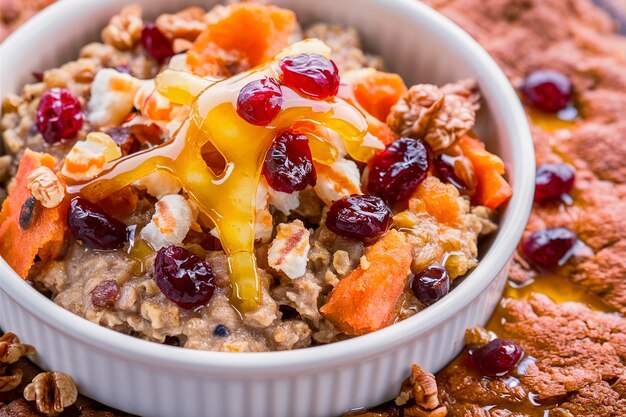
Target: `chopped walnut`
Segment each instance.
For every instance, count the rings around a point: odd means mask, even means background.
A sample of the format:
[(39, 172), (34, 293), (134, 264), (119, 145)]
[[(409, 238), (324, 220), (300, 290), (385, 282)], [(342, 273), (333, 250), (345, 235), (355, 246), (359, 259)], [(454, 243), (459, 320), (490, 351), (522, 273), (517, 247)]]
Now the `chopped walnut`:
[(112, 46), (120, 50), (129, 50), (134, 48), (138, 43), (140, 39), (143, 26), (143, 21), (141, 17), (142, 11), (141, 7), (137, 5), (130, 5), (123, 8), (119, 14), (112, 17), (108, 25), (102, 30), (101, 35), (103, 42)]
[(28, 401), (35, 401), (37, 410), (41, 413), (51, 416), (59, 414), (66, 408), (70, 406), (76, 402), (78, 394), (76, 384), (70, 376), (63, 373), (53, 372), (47, 372), (37, 375), (30, 384), (25, 387), (24, 392), (24, 398)]
[(489, 342), (495, 338), (495, 334), (479, 326), (474, 326), (476, 327), (466, 329), (465, 334), (465, 345), (483, 345)]
[(472, 128), (475, 122), (475, 114), (479, 107), (479, 96), (476, 90), (476, 83), (471, 80), (465, 80), (452, 84), (447, 84), (441, 87), (429, 84), (420, 84), (412, 86), (406, 94), (392, 108), (386, 122), (398, 135), (418, 138), (422, 138), (436, 151), (447, 148)]
[(27, 178), (29, 188), (34, 198), (47, 208), (52, 208), (58, 206), (63, 200), (65, 196), (65, 188), (55, 173), (49, 168), (45, 166), (41, 166), (31, 171)]
[(19, 338), (14, 333), (7, 333), (0, 337), (0, 374), (3, 370), (3, 367), (17, 362), (22, 356), (26, 356), (34, 354), (36, 351), (34, 347), (30, 345), (21, 343)]
[(414, 364), (412, 367), (412, 373), (411, 377), (404, 381), (402, 385), (401, 391), (395, 401), (398, 406), (407, 404), (410, 399), (414, 398), (414, 405), (408, 406), (404, 409), (404, 415), (408, 417), (443, 417), (447, 415), (447, 409), (445, 405), (441, 405), (439, 400), (437, 384), (434, 375), (430, 374)]
[(207, 26), (205, 19), (205, 10), (200, 7), (189, 7), (174, 14), (161, 14), (156, 20), (156, 25), (165, 35), (171, 39), (184, 39), (190, 41), (194, 41), (198, 36)]
[(0, 375), (0, 393), (5, 392), (11, 391), (18, 387), (22, 380), (23, 372), (18, 367), (14, 366), (10, 366), (5, 369), (4, 375)]

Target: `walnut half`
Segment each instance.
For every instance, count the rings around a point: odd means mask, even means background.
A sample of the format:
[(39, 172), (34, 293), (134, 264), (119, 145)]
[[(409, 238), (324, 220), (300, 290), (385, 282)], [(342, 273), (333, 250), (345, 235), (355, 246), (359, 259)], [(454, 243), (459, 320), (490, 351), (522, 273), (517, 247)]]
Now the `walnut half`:
[(7, 333), (0, 337), (0, 392), (5, 392), (10, 391), (18, 387), (22, 380), (22, 372), (19, 368), (11, 365), (16, 362), (23, 356), (31, 355), (36, 352), (33, 346), (26, 344), (22, 344), (17, 336), (12, 333)]
[(70, 376), (63, 373), (51, 372), (46, 372), (38, 375), (34, 378), (30, 384), (25, 387), (24, 392), (24, 398), (28, 401), (35, 401), (37, 410), (41, 413), (51, 416), (59, 415), (63, 410), (76, 402), (78, 394), (76, 384)]
[[(438, 395), (438, 390), (437, 383), (434, 376), (420, 368), (419, 366), (414, 364), (412, 367), (412, 376), (403, 382), (400, 394), (395, 401), (397, 405), (407, 405), (403, 415), (407, 417), (445, 417), (447, 414), (447, 407), (441, 404)], [(412, 397), (415, 403), (411, 405), (406, 404)]]
[(21, 343), (19, 338), (14, 333), (7, 333), (0, 337), (0, 372), (2, 374), (3, 368), (18, 361), (23, 356), (27, 356), (36, 353), (36, 351), (34, 347), (30, 345)]

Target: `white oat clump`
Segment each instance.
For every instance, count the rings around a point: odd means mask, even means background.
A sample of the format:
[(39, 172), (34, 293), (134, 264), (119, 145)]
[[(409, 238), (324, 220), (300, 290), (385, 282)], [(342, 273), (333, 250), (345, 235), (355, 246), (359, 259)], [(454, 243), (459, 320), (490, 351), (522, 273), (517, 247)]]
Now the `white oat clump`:
[(335, 201), (353, 194), (361, 194), (360, 179), (360, 172), (355, 162), (344, 158), (339, 158), (332, 164), (327, 166), (323, 165), (318, 166), (317, 173), (317, 181), (314, 190), (317, 195), (325, 204), (329, 206)]
[(120, 148), (110, 136), (102, 132), (92, 132), (87, 135), (86, 140), (77, 141), (65, 157), (64, 164), (61, 171), (64, 177), (79, 181), (87, 180), (93, 178), (103, 170), (105, 163), (109, 162), (121, 157), (122, 153)]
[(179, 244), (184, 240), (193, 222), (195, 221), (193, 212), (185, 198), (181, 195), (177, 194), (163, 196), (156, 204), (155, 212), (149, 224), (144, 227), (140, 233), (140, 237), (150, 245), (154, 250), (158, 250), (165, 246)]
[(137, 91), (142, 86), (142, 81), (128, 74), (122, 73), (113, 69), (105, 68), (97, 72), (95, 77), (91, 86), (91, 97), (88, 104), (88, 119), (91, 125), (98, 128), (109, 126), (116, 126), (122, 124), (133, 108), (133, 104)]
[(310, 249), (309, 238), (309, 232), (305, 227), (302, 221), (295, 219), (292, 223), (280, 224), (277, 227), (277, 234), (270, 246), (268, 253), (268, 262), (270, 266), (276, 270), (281, 271), (290, 278), (294, 279), (305, 275), (308, 258), (308, 254)]
[(150, 195), (159, 199), (167, 195), (176, 194), (181, 190), (181, 185), (177, 178), (165, 171), (159, 170), (149, 174), (135, 182), (134, 185), (144, 188)]

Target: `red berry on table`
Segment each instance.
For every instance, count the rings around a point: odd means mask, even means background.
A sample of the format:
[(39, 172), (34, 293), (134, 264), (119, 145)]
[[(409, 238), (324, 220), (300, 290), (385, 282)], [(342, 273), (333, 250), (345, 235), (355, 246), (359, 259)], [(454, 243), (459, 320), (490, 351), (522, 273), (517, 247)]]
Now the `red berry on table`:
[(475, 366), (482, 375), (494, 377), (504, 375), (512, 370), (522, 357), (523, 351), (519, 345), (511, 341), (496, 338), (488, 343), (478, 347), (469, 351), (470, 356)]
[(524, 256), (534, 265), (547, 270), (553, 269), (567, 261), (573, 248), (577, 241), (577, 235), (572, 231), (564, 227), (558, 227), (539, 230), (534, 232), (522, 242), (522, 251)]
[(566, 108), (572, 99), (573, 89), (570, 79), (564, 74), (560, 72), (552, 70), (536, 70), (528, 75), (521, 86), (521, 91), (526, 101), (531, 105), (539, 110), (548, 113), (555, 113)]
[(575, 173), (570, 165), (562, 163), (556, 163), (552, 164), (543, 164), (538, 167), (536, 173), (536, 183), (534, 201), (543, 202), (560, 199), (561, 196), (570, 192), (573, 187), (575, 178)]

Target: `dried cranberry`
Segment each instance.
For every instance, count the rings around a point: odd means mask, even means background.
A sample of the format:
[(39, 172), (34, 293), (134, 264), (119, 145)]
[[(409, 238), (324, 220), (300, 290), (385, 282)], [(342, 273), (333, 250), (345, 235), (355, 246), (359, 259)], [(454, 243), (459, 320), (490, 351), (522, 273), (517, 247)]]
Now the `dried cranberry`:
[(379, 196), (388, 202), (393, 203), (407, 200), (417, 187), (426, 177), (429, 167), (429, 161), (427, 145), (421, 139), (401, 138), (388, 145), (385, 150), (375, 155), (369, 162), (369, 171), (367, 179), (367, 190)]
[(529, 74), (524, 81), (521, 87), (521, 91), (528, 103), (539, 110), (548, 113), (555, 113), (567, 107), (572, 98), (572, 85), (570, 79), (564, 74), (560, 72), (552, 70), (538, 70)]
[(113, 306), (117, 297), (119, 293), (119, 288), (117, 282), (113, 279), (100, 282), (92, 291), (91, 294), (91, 302), (94, 308), (99, 309), (107, 308)]
[(307, 137), (304, 135), (289, 131), (285, 131), (275, 138), (266, 155), (263, 167), (263, 173), (269, 185), (275, 190), (287, 193), (303, 190), (309, 185), (315, 185), (317, 177), (313, 163)]
[(555, 163), (553, 164), (544, 164), (538, 167), (536, 174), (535, 201), (540, 201), (542, 202), (559, 199), (561, 196), (570, 192), (574, 185), (575, 175), (574, 171), (570, 165), (561, 163)]
[(153, 23), (146, 23), (142, 29), (141, 34), (141, 43), (145, 51), (160, 64), (168, 58), (174, 55), (174, 53), (171, 42), (161, 30)]
[(450, 288), (450, 279), (447, 270), (442, 266), (438, 264), (432, 264), (417, 274), (411, 282), (411, 289), (418, 300), (422, 303), (428, 306), (433, 304), (447, 294)]
[(433, 165), (436, 171), (437, 176), (443, 181), (449, 183), (453, 185), (457, 188), (461, 190), (467, 190), (468, 188), (467, 184), (460, 178), (456, 174), (454, 170), (454, 157), (445, 154), (441, 154), (433, 159)]
[(571, 251), (577, 241), (577, 235), (572, 231), (563, 227), (558, 227), (539, 230), (534, 232), (523, 241), (522, 246), (522, 250), (525, 257), (536, 266), (546, 269), (552, 269), (566, 262), (571, 254)]
[(127, 155), (132, 154), (140, 150), (141, 146), (140, 142), (135, 135), (133, 135), (129, 129), (125, 127), (121, 126), (117, 126), (110, 129), (105, 132), (112, 138), (115, 143), (119, 145), (123, 155)]
[(368, 243), (372, 243), (379, 239), (389, 228), (391, 219), (391, 210), (381, 198), (373, 195), (359, 195), (355, 194), (336, 201), (331, 205), (326, 218), (326, 224), (327, 228), (340, 236)]
[(280, 62), (280, 67), (283, 72), (283, 83), (303, 95), (315, 99), (326, 99), (337, 94), (340, 82), (338, 69), (334, 62), (321, 55), (315, 54), (303, 54), (284, 58)]
[(44, 73), (42, 72), (38, 72), (38, 71), (36, 72), (32, 72), (32, 76), (34, 77), (36, 81), (41, 82), (42, 82), (44, 78)]
[(512, 370), (521, 358), (523, 351), (519, 345), (511, 341), (497, 338), (486, 344), (470, 350), (469, 353), (476, 367), (482, 375), (494, 377), (503, 375)]
[(126, 226), (118, 220), (106, 214), (96, 205), (86, 200), (76, 196), (71, 202), (68, 212), (67, 219), (70, 230), (76, 239), (83, 241), (86, 246), (93, 249), (108, 250), (112, 250), (122, 248), (127, 241), (127, 235)]
[(181, 247), (175, 246), (169, 246), (160, 249), (156, 255), (154, 281), (167, 298), (181, 307), (187, 309), (192, 309), (207, 304), (213, 295), (215, 288), (215, 278), (211, 267), (207, 261)]
[(259, 126), (266, 126), (274, 119), (281, 109), (282, 101), (282, 93), (278, 81), (272, 78), (266, 78), (253, 81), (244, 86), (239, 93), (237, 101), (237, 112), (242, 119), (251, 124)]
[(58, 88), (53, 88), (42, 95), (36, 111), (36, 125), (44, 140), (48, 143), (52, 144), (64, 140), (70, 140), (75, 138), (82, 127), (83, 123), (82, 105), (78, 99), (67, 90)]

